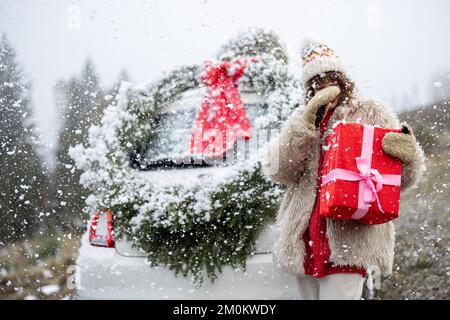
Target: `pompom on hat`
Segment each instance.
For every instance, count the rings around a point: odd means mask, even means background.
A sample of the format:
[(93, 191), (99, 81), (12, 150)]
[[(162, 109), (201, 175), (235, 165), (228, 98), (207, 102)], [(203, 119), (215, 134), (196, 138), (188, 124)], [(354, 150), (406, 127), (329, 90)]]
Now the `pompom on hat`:
[(322, 73), (334, 71), (336, 72), (340, 72), (347, 75), (342, 62), (337, 54), (328, 46), (312, 38), (306, 38), (303, 43), (302, 47), (301, 56), (303, 62), (302, 83), (305, 88), (309, 80)]

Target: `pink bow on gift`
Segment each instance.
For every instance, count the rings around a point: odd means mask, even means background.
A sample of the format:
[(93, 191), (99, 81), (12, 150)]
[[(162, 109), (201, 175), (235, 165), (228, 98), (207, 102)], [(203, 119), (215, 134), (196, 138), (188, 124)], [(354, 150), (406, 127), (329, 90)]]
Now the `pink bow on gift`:
[(399, 186), (401, 182), (401, 176), (393, 174), (381, 174), (377, 169), (371, 168), (373, 143), (374, 131), (374, 127), (365, 125), (363, 132), (363, 139), (361, 156), (355, 159), (359, 172), (338, 168), (332, 170), (326, 175), (322, 176), (322, 186), (336, 180), (359, 181), (358, 208), (352, 217), (354, 219), (361, 219), (368, 211), (371, 204), (376, 201), (381, 212), (384, 213), (379, 200), (378, 193), (383, 189), (383, 185), (390, 185)]

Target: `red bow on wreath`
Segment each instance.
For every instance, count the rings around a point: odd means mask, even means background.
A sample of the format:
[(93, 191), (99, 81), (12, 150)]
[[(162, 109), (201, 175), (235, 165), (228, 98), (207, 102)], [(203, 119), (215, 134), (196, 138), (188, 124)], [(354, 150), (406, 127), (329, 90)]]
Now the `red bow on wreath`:
[[(208, 86), (207, 92), (202, 104), (202, 106), (197, 118), (191, 141), (191, 153), (202, 154), (207, 157), (215, 157), (222, 156), (226, 151), (234, 146), (235, 141), (240, 138), (250, 139), (250, 123), (247, 117), (245, 108), (240, 96), (238, 89), (238, 80), (244, 73), (247, 63), (240, 59), (236, 59), (229, 62), (228, 61), (217, 64), (210, 62), (206, 63), (202, 76), (203, 83)], [(253, 59), (246, 61), (255, 61)]]

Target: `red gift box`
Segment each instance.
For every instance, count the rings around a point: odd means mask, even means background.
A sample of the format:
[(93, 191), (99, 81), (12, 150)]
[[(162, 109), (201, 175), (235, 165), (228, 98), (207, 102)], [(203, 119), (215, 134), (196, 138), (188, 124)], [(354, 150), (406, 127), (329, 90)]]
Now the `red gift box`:
[(387, 222), (398, 217), (402, 164), (400, 160), (386, 154), (382, 150), (382, 139), (387, 132), (400, 132), (400, 130), (381, 128), (353, 123), (340, 123), (333, 128), (334, 132), (327, 137), (324, 146), (324, 158), (320, 192), (320, 215), (333, 219), (346, 220), (355, 219), (365, 224), (379, 224)]

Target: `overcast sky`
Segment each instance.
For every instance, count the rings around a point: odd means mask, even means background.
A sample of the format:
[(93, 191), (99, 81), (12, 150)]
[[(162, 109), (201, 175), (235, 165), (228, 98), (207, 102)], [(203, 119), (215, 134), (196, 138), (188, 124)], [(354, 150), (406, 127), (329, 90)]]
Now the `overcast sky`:
[(223, 42), (247, 27), (266, 27), (276, 32), (287, 45), (296, 68), (298, 64), (300, 44), (305, 35), (313, 35), (326, 42), (340, 55), (349, 66), (349, 72), (365, 95), (382, 99), (398, 110), (405, 94), (421, 103), (426, 100), (432, 74), (450, 67), (450, 18), (450, 0), (401, 0), (371, 1), (351, 0), (310, 1), (256, 0), (175, 1), (165, 0), (139, 1), (101, 0), (91, 1), (47, 0), (0, 0), (0, 33), (6, 33), (18, 53), (20, 61), (33, 82), (33, 97), (38, 122), (43, 132), (45, 141), (52, 141), (55, 132), (56, 115), (53, 97), (54, 82), (79, 72), (85, 59), (91, 57), (97, 68), (103, 84), (111, 86), (122, 69), (127, 70), (132, 80), (138, 82), (148, 81), (159, 77), (162, 72), (184, 64), (199, 63), (213, 55)]

